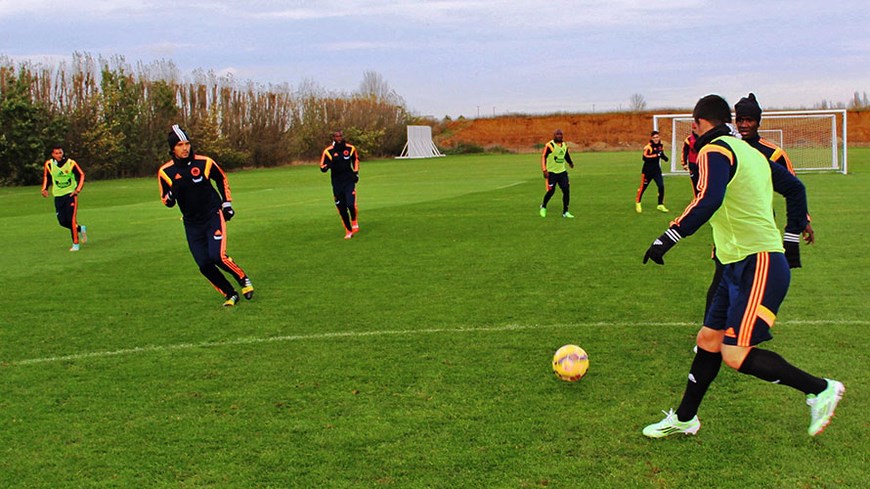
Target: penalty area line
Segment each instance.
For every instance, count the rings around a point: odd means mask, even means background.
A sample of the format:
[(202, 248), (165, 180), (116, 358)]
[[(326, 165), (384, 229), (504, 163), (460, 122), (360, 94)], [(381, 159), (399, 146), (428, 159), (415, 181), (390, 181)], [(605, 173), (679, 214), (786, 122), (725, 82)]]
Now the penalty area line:
[[(247, 337), (234, 340), (135, 347), (108, 351), (98, 351), (0, 362), (9, 366), (21, 366), (113, 357), (149, 353), (158, 353), (231, 346), (239, 346), (283, 342), (319, 340), (324, 339), (433, 334), (519, 331), (526, 330), (546, 329), (619, 326), (624, 327), (677, 327), (700, 326), (693, 322), (650, 322), (636, 323), (614, 322), (594, 322), (590, 323), (558, 323), (545, 325), (535, 324), (512, 324), (500, 326), (494, 326), (392, 330), (353, 331), (325, 333), (316, 333), (304, 335), (286, 335), (270, 337)], [(824, 325), (829, 324), (852, 325), (870, 325), (870, 321), (858, 320), (851, 321), (823, 320), (795, 320), (782, 323), (794, 325)]]

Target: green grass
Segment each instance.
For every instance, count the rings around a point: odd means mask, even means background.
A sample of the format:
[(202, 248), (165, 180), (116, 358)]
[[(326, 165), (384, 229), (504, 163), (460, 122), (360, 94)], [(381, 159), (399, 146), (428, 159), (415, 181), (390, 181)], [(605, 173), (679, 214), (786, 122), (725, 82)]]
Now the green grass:
[[(832, 426), (818, 438), (807, 437), (808, 411), (801, 394), (723, 369), (701, 408), (702, 429), (696, 437), (648, 441), (639, 431), (680, 400), (711, 269), (709, 228), (685, 240), (666, 256), (666, 267), (640, 264), (645, 249), (691, 198), (687, 177), (666, 177), (670, 216), (653, 211), (654, 188), (645, 197), (647, 213), (635, 214), (632, 204), (641, 164), (636, 153), (580, 154), (572, 177), (572, 220), (558, 218), (559, 192), (545, 220), (536, 212), (544, 189), (536, 155), (485, 155), (364, 162), (359, 193), (361, 234), (347, 242), (331, 201), (328, 179), (313, 166), (247, 171), (230, 175), (237, 216), (230, 224), (228, 251), (255, 281), (256, 298), (231, 310), (199, 274), (187, 250), (178, 211), (161, 206), (155, 179), (87, 183), (80, 200), (79, 220), (88, 226), (90, 240), (79, 253), (68, 253), (68, 233), (56, 225), (51, 199), (41, 199), (37, 188), (0, 188), (0, 261), (3, 296), (0, 339), (0, 487), (53, 488), (205, 487), (674, 488), (835, 488), (868, 486), (868, 298), (870, 150), (856, 149), (850, 153), (850, 174), (805, 175), (818, 243), (803, 249), (804, 269), (797, 270), (769, 346), (809, 372), (842, 380), (848, 389)], [(591, 355), (590, 373), (576, 385), (557, 381), (549, 370), (552, 352), (565, 343), (580, 343)]]

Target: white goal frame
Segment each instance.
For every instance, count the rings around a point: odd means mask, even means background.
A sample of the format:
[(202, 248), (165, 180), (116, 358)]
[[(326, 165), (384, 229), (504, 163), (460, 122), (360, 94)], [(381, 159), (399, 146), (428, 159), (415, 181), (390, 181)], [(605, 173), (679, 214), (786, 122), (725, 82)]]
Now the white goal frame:
[[(759, 133), (763, 138), (777, 130), (781, 134), (780, 141), (769, 138), (783, 148), (789, 156), (796, 172), (828, 172), (832, 171), (847, 174), (848, 170), (847, 139), (847, 111), (843, 109), (829, 110), (779, 111), (764, 112)], [(817, 149), (830, 148), (830, 159), (824, 159), (821, 164), (803, 162), (800, 148), (790, 146), (788, 139), (788, 130), (782, 128), (779, 124), (787, 124), (787, 120), (802, 119), (830, 119), (830, 140), (823, 143), (819, 141)], [(678, 134), (677, 124), (691, 123), (693, 115), (686, 113), (680, 114), (653, 114), (653, 129), (661, 132), (665, 143), (670, 140), (671, 146), (670, 151), (672, 155), (669, 174), (687, 174), (680, 166), (680, 156), (684, 139), (689, 134)]]
[(407, 141), (400, 155), (395, 158), (399, 159), (422, 158), (442, 157), (446, 155), (441, 153), (435, 145), (432, 139), (432, 128), (429, 126), (415, 126), (409, 125), (407, 128)]

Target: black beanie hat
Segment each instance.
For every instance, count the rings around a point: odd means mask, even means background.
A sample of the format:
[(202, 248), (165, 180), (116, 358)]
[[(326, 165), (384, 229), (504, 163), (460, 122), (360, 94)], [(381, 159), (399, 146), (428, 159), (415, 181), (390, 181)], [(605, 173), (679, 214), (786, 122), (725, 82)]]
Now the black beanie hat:
[(189, 139), (186, 133), (178, 124), (174, 124), (168, 134), (167, 140), (169, 147), (170, 151), (172, 151), (177, 143), (182, 142), (189, 142)]
[(747, 117), (755, 120), (759, 122), (761, 121), (762, 110), (759, 105), (754, 94), (755, 93), (749, 93), (747, 97), (741, 98), (735, 105), (735, 111), (736, 117)]
[(693, 119), (703, 119), (720, 123), (731, 123), (731, 113), (729, 105), (720, 95), (711, 94), (699, 99), (693, 111)]

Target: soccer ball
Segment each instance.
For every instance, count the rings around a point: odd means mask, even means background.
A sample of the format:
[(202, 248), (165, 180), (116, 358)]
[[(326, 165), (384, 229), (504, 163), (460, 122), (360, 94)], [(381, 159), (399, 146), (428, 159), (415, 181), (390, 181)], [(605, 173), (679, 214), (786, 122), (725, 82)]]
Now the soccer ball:
[(580, 380), (587, 372), (589, 365), (589, 360), (586, 351), (576, 345), (569, 344), (558, 349), (554, 355), (552, 364), (554, 373), (559, 379), (569, 382), (574, 382)]

